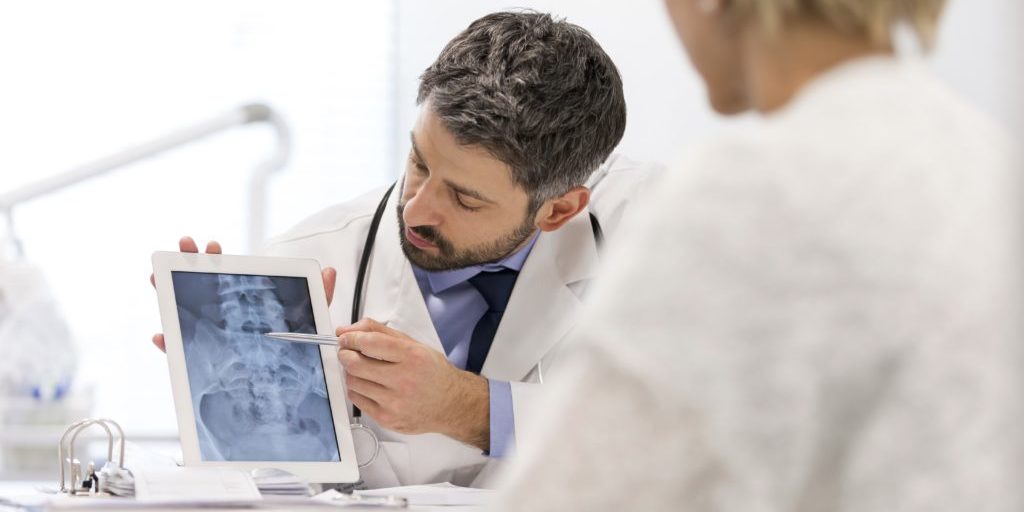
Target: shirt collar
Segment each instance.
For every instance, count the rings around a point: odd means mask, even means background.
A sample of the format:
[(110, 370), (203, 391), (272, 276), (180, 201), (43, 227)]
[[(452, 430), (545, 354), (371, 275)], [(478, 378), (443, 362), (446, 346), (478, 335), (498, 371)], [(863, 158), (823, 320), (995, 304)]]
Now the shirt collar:
[(539, 236), (539, 230), (522, 248), (497, 262), (471, 266), (445, 271), (429, 271), (412, 264), (412, 268), (417, 277), (425, 277), (428, 282), (433, 293), (437, 294), (466, 281), (481, 272), (508, 269), (520, 271)]

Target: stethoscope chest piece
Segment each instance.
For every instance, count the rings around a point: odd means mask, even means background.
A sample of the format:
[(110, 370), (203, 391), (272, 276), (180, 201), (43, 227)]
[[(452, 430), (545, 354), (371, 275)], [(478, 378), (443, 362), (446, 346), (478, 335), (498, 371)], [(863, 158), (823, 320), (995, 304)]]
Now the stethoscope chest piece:
[(381, 446), (378, 435), (369, 427), (363, 424), (359, 418), (356, 418), (354, 422), (350, 425), (353, 442), (355, 449), (356, 460), (359, 468), (364, 468), (374, 463), (380, 454)]

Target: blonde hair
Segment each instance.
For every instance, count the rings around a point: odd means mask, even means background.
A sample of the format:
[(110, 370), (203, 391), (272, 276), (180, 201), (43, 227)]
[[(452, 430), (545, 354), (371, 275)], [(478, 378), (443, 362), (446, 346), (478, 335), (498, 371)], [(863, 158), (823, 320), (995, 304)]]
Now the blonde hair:
[(730, 0), (732, 10), (743, 18), (760, 23), (771, 31), (778, 31), (788, 20), (809, 16), (820, 19), (847, 33), (862, 35), (879, 44), (890, 44), (893, 26), (903, 23), (909, 25), (917, 34), (923, 45), (930, 48), (933, 44), (939, 19), (947, 0)]

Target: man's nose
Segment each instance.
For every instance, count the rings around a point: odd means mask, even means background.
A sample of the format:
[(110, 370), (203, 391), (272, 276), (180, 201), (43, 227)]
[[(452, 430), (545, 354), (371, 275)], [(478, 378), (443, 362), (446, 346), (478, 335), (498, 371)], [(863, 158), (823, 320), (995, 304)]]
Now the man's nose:
[(437, 193), (433, 190), (428, 181), (421, 184), (419, 187), (412, 191), (412, 196), (407, 199), (403, 211), (403, 219), (406, 225), (410, 227), (427, 226), (438, 226), (441, 222), (441, 217), (438, 206), (439, 197)]

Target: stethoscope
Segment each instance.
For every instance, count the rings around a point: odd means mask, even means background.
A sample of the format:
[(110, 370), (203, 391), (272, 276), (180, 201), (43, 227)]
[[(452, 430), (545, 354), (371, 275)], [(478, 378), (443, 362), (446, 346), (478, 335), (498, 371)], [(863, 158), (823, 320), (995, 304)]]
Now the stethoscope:
[[(352, 303), (351, 320), (352, 325), (361, 319), (363, 290), (377, 233), (389, 199), (397, 183), (393, 183), (385, 192), (374, 213), (366, 238), (357, 274)], [(358, 464), (359, 469), (373, 464), (378, 457), (381, 450), (381, 443), (376, 432), (362, 422), (362, 414), (360, 409), (353, 404), (352, 409), (352, 422), (350, 426), (352, 432), (353, 440), (360, 435), (369, 438), (374, 450), (368, 461)], [(604, 240), (603, 231), (597, 217), (591, 212), (589, 217), (593, 234), (597, 246), (600, 250)]]

